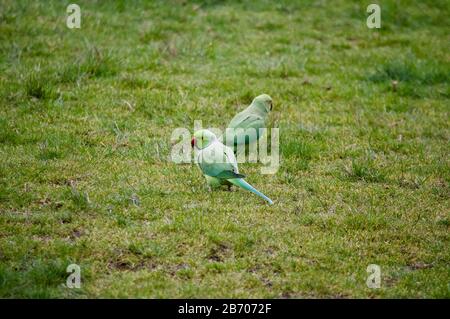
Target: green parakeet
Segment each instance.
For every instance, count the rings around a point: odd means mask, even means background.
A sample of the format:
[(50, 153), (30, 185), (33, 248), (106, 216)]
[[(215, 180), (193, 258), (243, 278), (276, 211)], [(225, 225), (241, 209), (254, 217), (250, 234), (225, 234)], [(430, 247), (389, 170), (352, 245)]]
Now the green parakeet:
[(259, 196), (265, 200), (270, 204), (273, 204), (273, 201), (265, 195), (258, 191), (244, 180), (245, 176), (239, 173), (236, 159), (232, 150), (218, 140), (215, 134), (208, 130), (203, 129), (195, 132), (191, 142), (191, 145), (197, 149), (197, 162), (210, 187), (216, 188), (222, 185), (235, 185), (251, 192)]
[[(231, 121), (228, 126), (228, 129), (220, 139), (223, 143), (232, 148), (236, 152), (241, 147), (245, 147), (259, 139), (265, 131), (267, 118), (269, 113), (272, 109), (273, 105), (272, 98), (265, 93), (254, 98), (251, 104), (244, 110), (236, 115)], [(245, 135), (245, 130), (254, 129), (254, 134)]]

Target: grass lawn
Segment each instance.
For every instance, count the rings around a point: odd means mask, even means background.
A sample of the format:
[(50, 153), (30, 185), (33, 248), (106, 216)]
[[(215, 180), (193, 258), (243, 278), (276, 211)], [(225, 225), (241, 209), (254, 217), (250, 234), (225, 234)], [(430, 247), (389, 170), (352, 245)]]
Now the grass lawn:
[[(448, 1), (381, 1), (381, 30), (366, 27), (368, 1), (283, 1), (279, 2), (209, 1), (75, 1), (81, 8), (81, 29), (66, 28), (66, 1), (0, 1), (0, 297), (41, 298), (132, 297), (198, 297), (325, 298), (450, 297), (450, 178), (449, 155), (450, 65), (448, 23), (450, 8)], [(224, 128), (233, 116), (263, 92), (275, 100), (269, 127), (279, 127), (281, 166), (275, 175), (261, 175), (259, 162), (239, 165), (248, 181), (275, 201), (273, 207), (243, 190), (208, 192), (203, 178), (195, 165), (174, 163), (170, 160), (172, 131), (180, 126), (193, 130), (195, 120), (202, 120), (204, 127)], [(66, 288), (66, 267), (73, 262), (81, 267), (81, 289)], [(372, 290), (366, 286), (368, 264), (381, 266), (381, 288)]]

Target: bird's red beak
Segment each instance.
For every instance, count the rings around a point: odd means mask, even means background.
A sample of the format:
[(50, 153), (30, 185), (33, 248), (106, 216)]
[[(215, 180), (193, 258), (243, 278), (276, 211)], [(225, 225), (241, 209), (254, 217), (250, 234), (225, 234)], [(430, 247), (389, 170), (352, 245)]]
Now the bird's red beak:
[(195, 138), (192, 138), (191, 143), (191, 147), (193, 148), (195, 144)]

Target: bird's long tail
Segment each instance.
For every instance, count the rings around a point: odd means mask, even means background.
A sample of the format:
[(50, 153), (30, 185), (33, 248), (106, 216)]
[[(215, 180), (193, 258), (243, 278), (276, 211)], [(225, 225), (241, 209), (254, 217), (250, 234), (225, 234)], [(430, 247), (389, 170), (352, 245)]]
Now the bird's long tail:
[(243, 179), (241, 178), (235, 178), (233, 179), (228, 179), (229, 182), (235, 185), (251, 192), (259, 196), (265, 200), (270, 204), (272, 205), (273, 203), (273, 201), (265, 195), (257, 190)]

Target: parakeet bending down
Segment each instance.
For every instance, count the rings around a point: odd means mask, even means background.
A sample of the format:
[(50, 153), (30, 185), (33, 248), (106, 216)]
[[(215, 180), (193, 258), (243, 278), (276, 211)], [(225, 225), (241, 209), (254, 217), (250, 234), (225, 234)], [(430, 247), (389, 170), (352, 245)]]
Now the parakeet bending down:
[[(236, 154), (238, 149), (246, 147), (260, 138), (264, 132), (266, 127), (266, 121), (273, 106), (272, 99), (268, 94), (263, 94), (254, 98), (251, 104), (244, 110), (236, 115), (231, 121), (228, 126), (228, 129), (233, 129), (236, 131), (230, 130), (226, 131), (220, 139), (220, 141), (233, 149)], [(252, 134), (245, 136), (245, 130), (249, 129), (253, 128), (256, 134)]]
[(259, 196), (265, 200), (270, 204), (273, 204), (272, 200), (254, 188), (244, 180), (245, 176), (239, 173), (236, 159), (233, 151), (218, 140), (215, 134), (208, 130), (204, 129), (194, 132), (194, 135), (190, 144), (198, 150), (197, 159), (198, 164), (206, 179), (208, 184), (212, 188), (216, 188), (222, 185), (235, 185), (251, 192)]

